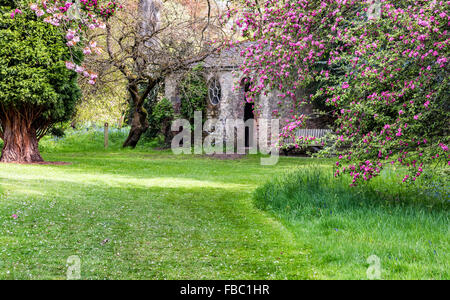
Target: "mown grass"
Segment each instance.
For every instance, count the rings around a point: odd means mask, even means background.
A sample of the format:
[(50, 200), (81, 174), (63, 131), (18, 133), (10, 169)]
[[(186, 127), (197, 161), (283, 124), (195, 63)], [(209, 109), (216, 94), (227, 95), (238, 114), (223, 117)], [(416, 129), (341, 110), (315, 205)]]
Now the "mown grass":
[(399, 185), (394, 178), (398, 172), (392, 170), (370, 186), (350, 189), (347, 183), (330, 178), (332, 162), (327, 160), (282, 157), (276, 166), (260, 166), (260, 156), (250, 156), (236, 160), (219, 160), (198, 156), (173, 156), (170, 151), (152, 151), (155, 142), (144, 142), (134, 150), (120, 148), (127, 131), (110, 132), (110, 147), (104, 150), (101, 130), (83, 132), (69, 132), (64, 139), (44, 138), (40, 145), (45, 160), (71, 162), (71, 165), (30, 165), (0, 164), (0, 279), (66, 279), (67, 258), (75, 254), (81, 258), (81, 275), (83, 279), (312, 279), (317, 278), (366, 279), (367, 257), (373, 254), (380, 256), (383, 270), (382, 278), (431, 278), (448, 279), (449, 247), (448, 199), (442, 201), (446, 191), (442, 184), (410, 187)]
[(312, 167), (284, 175), (261, 187), (255, 193), (256, 205), (263, 210), (269, 211), (288, 228), (293, 232), (301, 247), (311, 250), (311, 254), (314, 278), (341, 279), (357, 279), (366, 278), (367, 268), (371, 265), (367, 262), (368, 256), (377, 255), (381, 260), (381, 279), (449, 279), (450, 245), (449, 222), (449, 187), (444, 185), (446, 180), (439, 180), (434, 187), (428, 181), (409, 186), (397, 184), (402, 180), (397, 171), (389, 170), (368, 185), (357, 187), (349, 187), (349, 181), (344, 178), (337, 180), (332, 177), (331, 168), (320, 168)]
[(290, 232), (274, 219), (254, 207), (251, 200), (254, 189), (274, 175), (311, 162), (312, 160), (283, 160), (277, 167), (262, 167), (257, 156), (231, 161), (225, 161), (193, 156), (174, 156), (168, 151), (141, 150), (147, 145), (135, 150), (120, 150), (118, 141), (108, 150), (102, 150), (101, 136), (91, 140), (94, 145), (81, 145), (70, 153), (64, 139), (60, 141), (49, 151), (45, 151), (48, 141), (43, 141), (43, 156), (48, 161), (64, 161), (73, 163), (65, 166), (0, 164), (0, 184), (2, 191), (0, 198), (0, 279), (66, 279), (66, 259), (74, 254), (81, 258), (81, 274), (83, 279), (297, 279), (310, 278), (311, 273), (306, 252), (298, 248)]

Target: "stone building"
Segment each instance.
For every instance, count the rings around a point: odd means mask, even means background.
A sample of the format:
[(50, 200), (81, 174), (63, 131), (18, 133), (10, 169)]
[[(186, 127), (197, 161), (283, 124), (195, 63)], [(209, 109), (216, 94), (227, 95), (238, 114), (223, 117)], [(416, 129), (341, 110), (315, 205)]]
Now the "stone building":
[[(254, 120), (255, 128), (259, 128), (258, 124), (261, 119), (269, 120), (274, 118), (272, 113), (276, 110), (280, 112), (276, 118), (280, 120), (280, 127), (281, 129), (292, 116), (292, 111), (284, 104), (284, 112), (279, 110), (278, 103), (279, 99), (276, 92), (271, 92), (267, 96), (262, 95), (253, 103), (248, 103), (245, 99), (246, 85), (240, 82), (242, 75), (239, 68), (243, 61), (238, 49), (229, 49), (223, 51), (217, 55), (208, 57), (203, 64), (205, 72), (205, 79), (208, 85), (209, 92), (208, 99), (205, 99), (207, 106), (207, 110), (206, 114), (208, 119), (217, 119), (220, 127), (225, 128), (226, 120), (243, 120), (244, 122), (250, 119)], [(175, 112), (179, 112), (181, 98), (178, 94), (177, 83), (179, 80), (179, 74), (172, 74), (166, 77), (165, 86), (165, 97), (170, 100), (173, 104)], [(312, 106), (306, 106), (302, 108), (302, 113), (307, 114), (312, 113)], [(310, 122), (308, 128), (319, 128), (314, 122)], [(246, 146), (249, 146), (249, 135), (246, 129)], [(282, 101), (286, 104), (286, 98)]]

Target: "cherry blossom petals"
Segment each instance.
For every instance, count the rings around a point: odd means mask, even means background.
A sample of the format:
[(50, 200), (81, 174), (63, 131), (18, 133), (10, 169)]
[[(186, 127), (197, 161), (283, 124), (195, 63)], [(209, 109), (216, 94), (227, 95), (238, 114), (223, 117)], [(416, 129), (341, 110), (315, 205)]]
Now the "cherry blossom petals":
[[(84, 0), (80, 0), (80, 7), (71, 1), (59, 0), (44, 0), (39, 3), (30, 3), (29, 6), (30, 11), (34, 12), (38, 18), (43, 17), (42, 21), (54, 26), (66, 28), (65, 37), (67, 41), (66, 44), (70, 49), (84, 43), (82, 37), (85, 30), (104, 29), (106, 28), (104, 21), (114, 15), (118, 9), (123, 8), (119, 3), (114, 1)], [(83, 66), (77, 64), (73, 61), (65, 61), (66, 69), (72, 70), (82, 75), (88, 79), (89, 84), (95, 84), (98, 75), (88, 70)], [(83, 48), (83, 55), (101, 54), (101, 50), (97, 45), (95, 41), (92, 41)], [(14, 18), (16, 14), (22, 14), (21, 10), (17, 9), (11, 13), (11, 18)]]

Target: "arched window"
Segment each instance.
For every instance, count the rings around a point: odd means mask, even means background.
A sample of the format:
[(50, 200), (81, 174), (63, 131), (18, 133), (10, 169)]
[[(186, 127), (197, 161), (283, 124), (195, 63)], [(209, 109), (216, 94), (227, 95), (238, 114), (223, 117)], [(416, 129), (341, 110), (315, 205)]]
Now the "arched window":
[(214, 78), (210, 80), (208, 89), (209, 91), (208, 92), (209, 100), (212, 105), (217, 105), (220, 103), (222, 95), (220, 83), (218, 79), (216, 78)]

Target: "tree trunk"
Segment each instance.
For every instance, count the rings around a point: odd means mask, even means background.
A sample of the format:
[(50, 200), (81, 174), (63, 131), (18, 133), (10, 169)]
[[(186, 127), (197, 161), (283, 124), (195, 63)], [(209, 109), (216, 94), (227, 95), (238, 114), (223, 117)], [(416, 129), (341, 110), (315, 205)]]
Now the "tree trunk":
[(171, 147), (171, 143), (174, 136), (172, 131), (171, 128), (171, 124), (172, 120), (170, 119), (164, 121), (161, 127), (162, 128), (162, 132), (164, 136), (164, 148), (169, 148)]
[(10, 115), (8, 118), (2, 119), (1, 124), (2, 124), (4, 145), (2, 150), (2, 154), (0, 160), (1, 162), (30, 163), (43, 162), (43, 161), (38, 148), (38, 140), (35, 129), (31, 126), (30, 122), (18, 115)]
[(142, 104), (138, 103), (132, 117), (131, 127), (129, 135), (126, 141), (124, 142), (123, 147), (128, 147), (135, 148), (141, 137), (143, 133), (145, 133), (149, 127), (148, 114), (142, 106)]
[(159, 82), (159, 80), (152, 80), (147, 83), (145, 90), (140, 95), (139, 91), (139, 87), (137, 83), (133, 82), (128, 84), (128, 89), (131, 98), (132, 104), (135, 108), (132, 116), (131, 127), (129, 135), (126, 141), (124, 142), (123, 147), (130, 147), (135, 148), (141, 137), (143, 133), (147, 131), (149, 127), (148, 117), (148, 113), (143, 106), (144, 106), (145, 101), (150, 93), (155, 87)]

